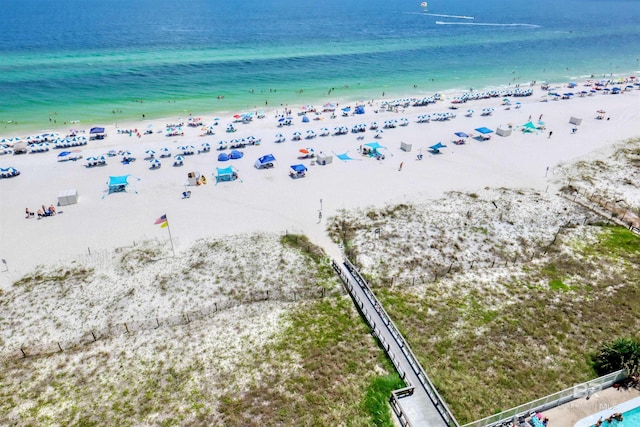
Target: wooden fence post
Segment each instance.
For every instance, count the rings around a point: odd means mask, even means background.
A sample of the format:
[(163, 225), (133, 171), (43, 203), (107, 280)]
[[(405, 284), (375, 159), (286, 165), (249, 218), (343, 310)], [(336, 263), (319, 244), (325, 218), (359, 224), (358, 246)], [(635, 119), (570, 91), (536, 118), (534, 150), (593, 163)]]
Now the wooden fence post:
[(62, 351), (63, 353), (63, 350), (59, 342), (57, 343), (61, 353)]
[(25, 352), (21, 346), (20, 350), (24, 358), (28, 357), (27, 356)]
[(127, 332), (128, 333), (130, 333), (126, 322), (125, 321), (124, 325)]

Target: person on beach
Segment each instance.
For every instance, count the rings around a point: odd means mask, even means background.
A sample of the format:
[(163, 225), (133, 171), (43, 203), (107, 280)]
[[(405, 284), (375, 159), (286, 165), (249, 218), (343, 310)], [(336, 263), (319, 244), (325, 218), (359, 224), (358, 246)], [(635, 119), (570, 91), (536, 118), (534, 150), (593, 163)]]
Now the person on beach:
[(552, 131), (549, 131), (548, 138), (550, 139), (553, 133)]
[(25, 211), (26, 215), (26, 218), (28, 219), (34, 214), (32, 213), (31, 213), (28, 207), (27, 207)]
[(403, 162), (401, 162), (399, 167), (399, 171), (401, 171), (403, 167)]

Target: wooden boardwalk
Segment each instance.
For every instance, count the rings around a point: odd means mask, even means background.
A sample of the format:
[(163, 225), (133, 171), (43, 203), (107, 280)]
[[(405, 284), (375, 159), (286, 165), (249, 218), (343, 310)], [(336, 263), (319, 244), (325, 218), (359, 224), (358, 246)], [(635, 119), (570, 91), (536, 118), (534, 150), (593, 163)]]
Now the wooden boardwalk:
[(333, 268), (340, 276), (344, 284), (360, 313), (369, 326), (391, 360), (400, 376), (408, 384), (406, 388), (394, 391), (390, 399), (391, 406), (402, 425), (406, 427), (458, 427), (459, 425), (429, 379), (406, 342), (390, 318), (365, 281), (349, 261), (345, 260), (342, 266), (333, 260)]

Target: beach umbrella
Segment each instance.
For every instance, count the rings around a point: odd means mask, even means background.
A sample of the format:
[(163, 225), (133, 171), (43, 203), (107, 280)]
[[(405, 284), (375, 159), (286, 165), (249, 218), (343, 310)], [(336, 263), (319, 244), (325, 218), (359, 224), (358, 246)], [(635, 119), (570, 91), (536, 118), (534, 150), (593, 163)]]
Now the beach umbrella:
[(325, 127), (324, 127), (320, 129), (320, 135), (323, 136), (329, 135), (329, 129)]
[(297, 131), (293, 133), (293, 139), (300, 139), (302, 134), (300, 134), (302, 133)]
[(174, 160), (179, 161), (183, 161), (184, 159), (185, 158), (181, 155), (176, 155), (175, 157), (174, 155)]
[(201, 146), (203, 148), (209, 148), (211, 147), (210, 144), (205, 142), (206, 143), (202, 143)]
[(314, 138), (316, 135), (316, 133), (312, 130), (307, 130), (306, 134), (306, 138), (311, 139), (309, 138)]
[(300, 151), (299, 152), (306, 155), (310, 154), (310, 153), (309, 149), (303, 148), (298, 150)]
[(153, 158), (156, 154), (156, 152), (154, 150), (150, 149), (148, 150), (146, 150), (145, 153), (146, 154), (150, 157)]
[(129, 151), (124, 151), (120, 153), (123, 156), (130, 156), (131, 154), (131, 152)]
[(64, 152), (60, 152), (57, 157), (61, 158), (64, 157), (68, 156), (72, 153), (69, 151), (62, 151)]

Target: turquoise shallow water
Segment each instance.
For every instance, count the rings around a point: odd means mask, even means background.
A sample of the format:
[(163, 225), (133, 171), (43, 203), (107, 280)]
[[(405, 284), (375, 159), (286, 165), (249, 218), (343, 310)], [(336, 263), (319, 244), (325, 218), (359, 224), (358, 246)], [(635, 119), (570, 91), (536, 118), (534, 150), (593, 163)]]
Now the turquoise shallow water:
[[(640, 2), (633, 0), (592, 1), (588, 0), (538, 1), (533, 8), (531, 1), (430, 1), (427, 14), (420, 7), (420, 2), (375, 0), (363, 2), (289, 0), (228, 2), (208, 0), (194, 0), (187, 4), (173, 0), (101, 1), (93, 0), (7, 0), (0, 21), (0, 130), (49, 127), (50, 112), (57, 123), (79, 119), (82, 123), (109, 123), (131, 119), (167, 117), (188, 113), (225, 112), (329, 100), (381, 98), (459, 89), (506, 85), (537, 80), (562, 81), (594, 75), (631, 74), (640, 69)], [(473, 21), (452, 16), (474, 16)]]

